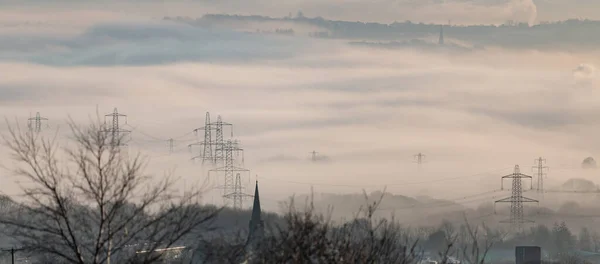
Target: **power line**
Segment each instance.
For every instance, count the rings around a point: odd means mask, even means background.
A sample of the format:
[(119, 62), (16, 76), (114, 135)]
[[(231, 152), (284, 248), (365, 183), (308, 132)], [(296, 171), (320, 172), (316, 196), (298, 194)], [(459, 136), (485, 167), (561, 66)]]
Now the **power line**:
[(139, 129), (139, 126), (134, 127), (127, 124), (126, 125), (130, 127), (132, 132), (136, 132), (151, 139), (153, 139), (148, 141), (158, 142), (162, 142), (171, 139), (176, 140), (180, 140), (185, 137), (193, 134), (193, 132), (188, 132), (182, 135), (175, 137), (169, 137), (171, 138), (163, 137), (165, 138), (154, 136), (148, 133), (143, 131), (144, 130)]
[(200, 155), (199, 155), (191, 159), (202, 158), (202, 164), (205, 164), (206, 162), (210, 162), (214, 165), (213, 147), (212, 136), (212, 128), (210, 120), (210, 113), (206, 111), (205, 121), (205, 125), (206, 126), (194, 129), (193, 132), (197, 135), (200, 130), (204, 130), (204, 141), (199, 142), (195, 143), (189, 145), (190, 149), (194, 145), (202, 145), (203, 149)]
[(454, 180), (458, 179), (475, 177), (480, 176), (490, 176), (487, 174), (494, 172), (501, 171), (509, 168), (503, 168), (501, 169), (497, 169), (486, 172), (483, 172), (475, 174), (453, 177), (444, 178), (436, 180), (423, 181), (417, 182), (392, 183), (385, 183), (376, 185), (368, 184), (362, 185), (340, 184), (319, 183), (313, 182), (305, 182), (285, 180), (276, 178), (270, 178), (262, 176), (258, 176), (262, 179), (284, 182), (295, 184), (322, 186), (345, 187), (361, 188), (370, 187), (396, 186), (425, 184), (441, 182)]
[(32, 131), (38, 133), (42, 131), (42, 122), (48, 120), (47, 118), (41, 117), (40, 113), (38, 112), (37, 112), (35, 117), (32, 117), (28, 119), (28, 126), (31, 132)]
[(549, 170), (549, 166), (544, 166), (544, 163), (547, 161), (541, 157), (540, 157), (534, 161), (536, 165), (531, 168), (537, 170), (537, 189), (536, 187), (537, 192), (538, 192), (542, 194), (544, 193), (544, 184), (543, 182), (546, 175), (545, 171)]
[(223, 122), (220, 114), (217, 118), (217, 122), (212, 123), (208, 124), (215, 129), (215, 138), (214, 142), (210, 142), (215, 145), (214, 162), (215, 166), (223, 166), (225, 161), (224, 150), (225, 146), (224, 137), (224, 127), (229, 126), (231, 133), (231, 138), (233, 138), (233, 125), (229, 123)]
[(498, 200), (494, 202), (494, 209), (496, 203), (510, 203), (510, 219), (508, 220), (501, 221), (501, 223), (510, 223), (514, 231), (521, 231), (523, 223), (532, 223), (535, 221), (524, 219), (523, 207), (523, 203), (529, 203), (534, 202), (539, 204), (539, 201), (522, 196), (522, 179), (532, 179), (532, 176), (527, 175), (520, 173), (519, 165), (515, 165), (513, 173), (502, 177), (501, 189), (503, 189), (503, 179), (512, 179), (512, 192), (511, 196), (503, 199)]
[[(233, 200), (233, 204), (235, 209), (240, 209), (241, 205), (241, 199), (244, 195), (241, 191), (241, 181), (237, 172), (249, 172), (249, 170), (241, 167), (236, 166), (235, 162), (234, 153), (244, 152), (243, 151), (238, 142), (233, 140), (227, 140), (223, 146), (223, 150), (225, 153), (225, 162), (223, 167), (221, 167), (209, 170), (208, 174), (211, 175), (211, 171), (216, 173), (221, 172), (224, 174), (224, 183), (221, 187), (224, 191), (223, 196), (225, 204), (227, 204)], [(237, 177), (234, 178), (234, 174), (237, 173)], [(234, 206), (240, 206), (237, 208)]]
[(426, 155), (422, 153), (419, 153), (413, 156), (415, 157), (415, 162), (420, 165), (426, 160), (424, 160), (426, 156)]
[(420, 208), (430, 208), (445, 207), (454, 206), (458, 204), (464, 204), (487, 200), (495, 198), (496, 196), (478, 198), (474, 200), (463, 202), (459, 202), (463, 200), (468, 200), (482, 195), (489, 194), (501, 191), (502, 190), (491, 190), (493, 191), (488, 191), (480, 193), (462, 197), (458, 197), (453, 199), (437, 199), (437, 201), (430, 202), (426, 203), (413, 204), (409, 206), (398, 207), (388, 208), (381, 208), (381, 210), (400, 210)]
[(153, 136), (149, 134), (144, 132), (137, 127), (135, 128), (134, 128), (131, 130), (141, 134), (142, 135), (152, 139), (152, 140), (157, 141), (164, 141), (165, 139)]
[(437, 180), (424, 181), (420, 182), (409, 182), (407, 183), (389, 184), (385, 186), (398, 186), (407, 185), (424, 184), (441, 182), (445, 181), (449, 181), (458, 179), (474, 177), (481, 176), (490, 176), (488, 175), (484, 175), (492, 172), (504, 170), (509, 169), (507, 168), (501, 168), (503, 169), (499, 169), (488, 172), (479, 173), (471, 175), (453, 177), (445, 178)]
[(243, 200), (249, 198), (253, 197), (253, 195), (247, 194), (243, 192), (243, 187), (241, 183), (241, 177), (240, 173), (237, 173), (235, 179), (234, 187), (233, 188), (233, 192), (224, 195), (224, 197), (228, 199), (233, 200), (233, 208), (238, 210), (243, 209)]
[(592, 193), (599, 194), (600, 192), (600, 190), (589, 191), (585, 191), (569, 190), (546, 190), (543, 192), (548, 193), (574, 193), (581, 194)]
[(125, 146), (126, 146), (126, 144), (122, 142), (122, 139), (121, 134), (128, 134), (132, 131), (120, 128), (120, 122), (119, 118), (124, 116), (125, 120), (125, 124), (127, 124), (127, 115), (121, 114), (118, 111), (115, 107), (113, 113), (107, 114), (105, 116), (105, 125), (106, 123), (106, 117), (110, 117), (112, 119), (111, 122), (110, 127), (106, 127), (104, 131), (104, 132), (112, 134), (111, 135), (111, 145), (116, 147)]
[[(195, 140), (191, 139), (193, 140), (188, 140), (187, 142), (183, 142), (185, 146), (180, 146), (178, 147), (179, 144), (174, 139), (173, 144), (173, 148), (172, 152), (162, 153), (164, 154), (153, 155), (149, 155), (150, 158), (165, 157), (170, 156), (174, 154), (184, 152), (182, 151), (188, 150), (189, 152), (189, 148), (187, 144), (187, 143), (195, 141)], [(134, 145), (136, 145), (140, 147), (142, 147), (146, 145), (148, 145), (143, 143), (136, 140), (131, 139), (130, 142)], [(167, 144), (167, 148), (170, 148), (170, 143), (168, 139), (166, 142)], [(166, 141), (161, 141), (164, 143)]]

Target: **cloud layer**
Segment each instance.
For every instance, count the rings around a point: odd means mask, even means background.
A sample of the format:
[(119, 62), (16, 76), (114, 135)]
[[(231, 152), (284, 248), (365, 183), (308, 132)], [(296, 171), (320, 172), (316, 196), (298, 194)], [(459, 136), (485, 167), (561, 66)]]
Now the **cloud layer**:
[[(133, 130), (131, 148), (148, 154), (152, 162), (150, 169), (156, 174), (173, 167), (188, 183), (202, 181), (207, 176), (202, 168), (189, 162), (188, 144), (193, 142), (192, 130), (203, 125), (205, 111), (222, 115), (225, 121), (235, 124), (234, 132), (246, 149), (246, 166), (252, 170), (252, 177), (244, 179), (248, 183), (258, 174), (268, 209), (276, 208), (276, 200), (298, 192), (307, 192), (312, 182), (316, 191), (355, 192), (361, 189), (376, 190), (388, 185), (388, 191), (401, 194), (442, 193), (447, 198), (462, 193), (498, 189), (500, 175), (510, 173), (515, 163), (527, 169), (536, 157), (545, 156), (552, 167), (571, 168), (585, 157), (597, 155), (600, 143), (597, 137), (598, 88), (594, 81), (582, 88), (579, 84), (581, 78), (592, 80), (598, 77), (591, 70), (597, 62), (584, 55), (493, 50), (475, 52), (467, 55), (433, 54), (408, 50), (382, 50), (352, 47), (341, 43), (318, 40), (267, 37), (227, 31), (204, 31), (180, 25), (135, 22), (99, 24), (68, 36), (50, 37), (45, 34), (30, 34), (32, 55), (20, 49), (18, 36), (4, 34), (6, 48), (0, 58), (0, 95), (4, 116), (25, 120), (30, 112), (39, 112), (48, 117), (52, 128), (63, 127), (67, 114), (82, 123), (99, 108), (101, 114), (111, 112), (114, 106), (129, 116), (129, 124)], [(574, 176), (593, 178), (572, 169), (551, 174), (556, 184)], [(331, 162), (315, 164), (306, 161), (313, 149), (331, 158)], [(413, 155), (420, 152), (427, 154), (428, 162), (420, 171), (413, 161)], [(176, 138), (176, 153), (168, 157), (167, 138)], [(217, 192), (206, 198), (221, 201)], [(8, 184), (4, 192), (9, 192), (15, 187)]]
[(5, 36), (2, 43), (4, 47), (0, 55), (4, 60), (24, 61), (54, 66), (79, 66), (152, 65), (169, 63), (192, 62), (226, 62), (246, 62), (258, 59), (279, 59), (293, 57), (295, 53), (307, 47), (301, 40), (293, 42), (288, 39), (273, 37), (267, 38), (240, 32), (214, 31), (178, 24), (172, 24), (164, 22), (148, 24), (122, 24), (116, 23), (93, 26), (80, 34), (63, 38), (34, 35), (16, 37), (11, 35)]

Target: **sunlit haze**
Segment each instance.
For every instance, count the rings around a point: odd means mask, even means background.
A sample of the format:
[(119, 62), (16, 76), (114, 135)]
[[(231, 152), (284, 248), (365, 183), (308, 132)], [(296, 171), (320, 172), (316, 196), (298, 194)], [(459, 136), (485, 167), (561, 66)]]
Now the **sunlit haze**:
[[(169, 172), (180, 178), (177, 189), (209, 183), (200, 203), (223, 205), (223, 174), (207, 172), (215, 167), (192, 158), (202, 154), (203, 129), (207, 111), (213, 123), (219, 116), (234, 127), (225, 126), (224, 137), (238, 140), (244, 156), (236, 156), (236, 164), (250, 171), (239, 174), (245, 195), (243, 208), (250, 208), (256, 179), (259, 183), (262, 210), (279, 213), (285, 212), (280, 203), (295, 195), (299, 200), (313, 193), (321, 211), (332, 205), (334, 217), (348, 217), (361, 205), (362, 192), (383, 191), (427, 204), (427, 198), (451, 201), (453, 206), (413, 209), (410, 202), (382, 202), (380, 216), (393, 216), (408, 225), (437, 224), (445, 216), (458, 220), (462, 211), (474, 218), (486, 217), (491, 226), (510, 216), (509, 204), (498, 204), (496, 215), (491, 208), (494, 201), (511, 196), (511, 180), (505, 180), (501, 190), (501, 177), (513, 173), (515, 164), (534, 179), (523, 181), (524, 196), (540, 200), (540, 205), (524, 207), (528, 216), (540, 209), (565, 210), (564, 203), (574, 201), (583, 208), (598, 208), (598, 193), (564, 193), (565, 183), (573, 179), (592, 181), (591, 189), (598, 190), (598, 170), (581, 168), (585, 157), (600, 157), (600, 95), (599, 54), (600, 2), (589, 0), (470, 0), (422, 1), (404, 0), (236, 1), (0, 1), (0, 110), (10, 125), (18, 123), (25, 129), (29, 118), (38, 113), (49, 120), (43, 122), (42, 134), (50, 138), (58, 131), (61, 143), (69, 133), (68, 118), (82, 124), (117, 109), (128, 118), (121, 118), (121, 128), (130, 130), (128, 153), (142, 153), (149, 163), (144, 172), (158, 179)], [(5, 170), (0, 190), (10, 196), (21, 196), (20, 180)], [(537, 217), (535, 221), (550, 225), (559, 220), (578, 227), (595, 225), (592, 219), (549, 218)], [(535, 160), (542, 157), (546, 162), (545, 194), (537, 191), (537, 170)], [(355, 194), (359, 199), (340, 199), (328, 195)], [(11, 165), (7, 149), (2, 149), (3, 165)], [(7, 133), (7, 124), (3, 121), (2, 131)], [(419, 164), (418, 153), (425, 154)]]

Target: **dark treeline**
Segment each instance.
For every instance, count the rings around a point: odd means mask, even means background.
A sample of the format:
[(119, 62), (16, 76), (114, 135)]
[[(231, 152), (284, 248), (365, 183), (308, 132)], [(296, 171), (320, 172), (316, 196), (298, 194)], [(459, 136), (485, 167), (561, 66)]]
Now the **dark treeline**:
[[(547, 22), (531, 26), (525, 23), (519, 23), (508, 21), (501, 25), (444, 25), (444, 33), (447, 39), (455, 39), (469, 42), (476, 46), (496, 46), (512, 48), (550, 48), (554, 49), (583, 48), (591, 48), (600, 43), (600, 21), (573, 19), (563, 21)], [(168, 17), (164, 19), (182, 22), (204, 27), (216, 27), (235, 22), (242, 23), (253, 22), (278, 23), (289, 22), (321, 28), (317, 34), (309, 34), (315, 36), (359, 40), (406, 40), (434, 36), (439, 34), (441, 25), (437, 24), (414, 23), (410, 21), (396, 22), (389, 24), (355, 21), (340, 21), (328, 20), (321, 17), (309, 18), (300, 13), (294, 17), (290, 16), (282, 18), (277, 18), (255, 15), (251, 16), (218, 14), (209, 14), (197, 19), (185, 17)], [(329, 34), (323, 34), (322, 30)]]
[[(457, 259), (464, 263), (512, 263), (515, 246), (533, 245), (542, 247), (544, 259), (550, 263), (587, 263), (586, 259), (591, 261), (597, 258), (600, 247), (600, 234), (586, 228), (579, 230), (572, 230), (563, 222), (550, 226), (540, 225), (526, 228), (518, 233), (492, 228), (480, 223), (466, 221), (453, 223), (446, 221), (436, 226), (413, 228), (403, 225), (395, 219), (375, 217), (375, 213), (381, 205), (382, 200), (375, 203), (368, 203), (357, 213), (355, 218), (344, 221), (332, 222), (328, 214), (317, 213), (312, 203), (308, 203), (303, 210), (296, 209), (293, 201), (288, 205), (289, 211), (283, 214), (263, 213), (266, 235), (258, 243), (258, 247), (253, 251), (249, 251), (247, 246), (248, 226), (251, 212), (247, 210), (220, 209), (210, 205), (188, 205), (192, 209), (205, 214), (218, 210), (209, 227), (202, 226), (192, 229), (170, 246), (187, 246), (185, 251), (175, 256), (165, 254), (160, 263), (182, 264), (191, 261), (194, 256), (200, 255), (204, 263), (239, 263), (247, 259), (251, 263), (416, 263), (423, 260), (435, 260), (441, 263), (454, 263)], [(28, 256), (30, 263), (69, 263), (47, 253), (41, 256), (33, 252), (18, 252), (19, 257)], [(1, 205), (4, 216), (18, 209), (17, 204), (7, 197), (3, 197)], [(7, 248), (20, 246), (16, 241), (5, 239), (3, 243)], [(153, 261), (130, 262), (132, 263), (159, 263)], [(115, 254), (113, 261), (123, 254)], [(138, 219), (137, 222), (145, 222), (148, 220)], [(146, 235), (137, 234), (141, 239)], [(135, 239), (128, 242), (135, 244)], [(143, 216), (151, 218), (151, 214)]]
[(409, 228), (392, 219), (379, 218), (373, 217), (380, 203), (368, 204), (350, 221), (334, 223), (326, 214), (316, 213), (311, 202), (304, 210), (297, 210), (292, 203), (290, 211), (282, 216), (274, 216), (270, 219), (279, 223), (267, 222), (266, 235), (255, 250), (249, 252), (245, 246), (246, 241), (243, 234), (231, 235), (228, 239), (221, 237), (205, 242), (203, 249), (204, 260), (209, 263), (238, 263), (242, 260), (250, 260), (249, 263), (420, 263), (425, 260), (434, 260), (440, 263), (505, 263), (514, 263), (514, 251), (516, 246), (541, 246), (544, 263), (592, 263), (599, 259), (600, 235), (596, 232), (584, 228), (577, 232), (572, 231), (563, 221), (552, 226), (539, 225), (518, 231), (491, 228), (482, 223), (475, 224), (466, 220), (461, 223), (453, 223), (445, 221), (440, 225), (431, 227)]

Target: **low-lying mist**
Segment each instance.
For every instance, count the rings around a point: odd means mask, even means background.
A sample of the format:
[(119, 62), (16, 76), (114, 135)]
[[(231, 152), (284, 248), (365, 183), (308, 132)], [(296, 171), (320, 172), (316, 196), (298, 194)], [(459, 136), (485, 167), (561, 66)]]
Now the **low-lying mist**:
[[(57, 128), (60, 134), (67, 132), (66, 120), (69, 116), (78, 122), (85, 122), (98, 111), (101, 116), (117, 109), (128, 116), (127, 129), (131, 130), (130, 152), (139, 151), (150, 159), (147, 171), (157, 177), (172, 169), (181, 178), (180, 187), (209, 181), (214, 187), (223, 181), (217, 176), (208, 177), (206, 168), (189, 160), (200, 151), (187, 146), (199, 139), (191, 131), (203, 126), (205, 112), (210, 112), (214, 122), (218, 114), (234, 126), (233, 133), (245, 151), (244, 166), (252, 171), (243, 175), (245, 191), (252, 194), (254, 180), (259, 180), (263, 209), (278, 212), (282, 210), (279, 203), (294, 195), (302, 201), (312, 192), (322, 211), (331, 205), (336, 218), (350, 217), (364, 203), (363, 190), (373, 199), (386, 190), (380, 216), (394, 216), (401, 221), (435, 224), (443, 218), (461, 218), (464, 210), (474, 218), (485, 216), (495, 220), (508, 217), (507, 206), (498, 205), (496, 216), (490, 206), (492, 201), (509, 196), (510, 190), (500, 191), (501, 176), (512, 173), (515, 164), (520, 165), (523, 173), (533, 175), (534, 158), (544, 157), (551, 169), (545, 181), (546, 189), (556, 190), (571, 178), (583, 179), (598, 184), (596, 171), (580, 169), (583, 158), (598, 156), (598, 85), (595, 67), (600, 62), (588, 54), (492, 49), (459, 54), (402, 49), (392, 50), (350, 46), (337, 41), (269, 36), (217, 30), (208, 32), (182, 25), (138, 22), (134, 24), (96, 25), (72, 36), (66, 36), (33, 46), (35, 57), (10, 52), (22, 48), (6, 34), (6, 48), (1, 53), (0, 108), (11, 123), (16, 119), (23, 125), (30, 114), (37, 112), (50, 119), (44, 134), (50, 137)], [(596, 194), (546, 193), (543, 197), (529, 190), (523, 195), (540, 200), (540, 206), (528, 207), (525, 211), (532, 214), (546, 208), (559, 212), (566, 202), (575, 201), (582, 209), (568, 215), (577, 215), (595, 206)], [(16, 180), (7, 175), (0, 190), (8, 194), (18, 194)], [(215, 189), (207, 192), (202, 202), (222, 204), (221, 190)], [(425, 164), (417, 165), (413, 157), (418, 153), (426, 154)], [(169, 155), (168, 138), (175, 138), (174, 152)], [(318, 151), (319, 162), (311, 161), (311, 151)]]

